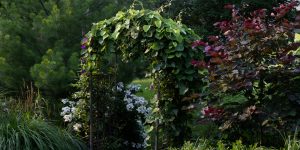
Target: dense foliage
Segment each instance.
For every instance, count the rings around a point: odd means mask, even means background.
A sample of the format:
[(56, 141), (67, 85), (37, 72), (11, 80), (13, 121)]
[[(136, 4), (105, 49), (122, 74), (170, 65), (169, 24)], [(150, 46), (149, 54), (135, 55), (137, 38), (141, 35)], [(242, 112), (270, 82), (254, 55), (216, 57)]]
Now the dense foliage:
[[(166, 19), (160, 16), (158, 12), (145, 10), (136, 10), (130, 9), (125, 12), (120, 12), (114, 17), (108, 20), (104, 20), (94, 24), (91, 30), (82, 41), (82, 73), (78, 84), (82, 92), (88, 91), (89, 86), (88, 82), (91, 77), (90, 75), (97, 76), (113, 76), (112, 72), (103, 70), (109, 61), (105, 61), (105, 54), (110, 53), (114, 53), (116, 59), (127, 61), (140, 57), (147, 59), (150, 63), (151, 69), (151, 75), (155, 80), (154, 84), (158, 93), (157, 98), (157, 105), (154, 111), (157, 115), (155, 119), (159, 119), (159, 125), (166, 137), (164, 142), (171, 144), (181, 144), (186, 137), (189, 137), (190, 132), (186, 123), (189, 119), (188, 110), (183, 108), (188, 106), (190, 102), (182, 100), (184, 94), (196, 92), (202, 83), (197, 71), (190, 63), (192, 59), (198, 58), (203, 56), (201, 51), (191, 48), (191, 43), (199, 37), (193, 31), (182, 24), (177, 23), (170, 19)], [(81, 99), (88, 100), (89, 96), (87, 95)], [(107, 79), (108, 82), (114, 82), (114, 79)]]
[[(0, 93), (1, 106), (6, 106), (0, 113), (0, 119), (5, 120), (0, 123), (0, 149), (20, 148), (34, 149), (79, 149), (84, 147), (77, 139), (42, 120), (50, 120), (63, 126), (71, 128), (85, 140), (91, 135), (95, 149), (142, 149), (154, 143), (154, 137), (158, 137), (158, 150), (170, 146), (180, 147), (186, 139), (193, 141), (197, 138), (208, 138), (212, 144), (198, 144), (186, 143), (182, 149), (214, 149), (216, 144), (219, 149), (261, 149), (260, 145), (300, 149), (296, 133), (293, 140), (281, 138), (296, 132), (299, 125), (300, 112), (298, 108), (300, 104), (300, 54), (299, 43), (294, 43), (293, 23), (295, 2), (291, 0), (210, 0), (93, 0), (82, 1), (78, 0), (0, 0), (0, 92), (4, 89), (6, 94)], [(136, 77), (142, 78), (146, 75), (150, 76), (151, 90), (147, 100), (136, 95), (137, 86), (125, 86)], [(15, 108), (16, 114), (6, 108), (8, 101), (13, 101), (11, 108)], [(67, 97), (71, 99), (63, 99), (63, 105), (57, 100)], [(61, 119), (57, 120), (62, 105)], [(202, 35), (201, 41), (195, 33)], [(247, 146), (236, 140), (242, 140)], [(149, 8), (157, 11), (144, 10)], [(152, 134), (147, 135), (146, 129)], [(117, 12), (123, 9), (128, 11)], [(43, 119), (31, 119), (37, 117)]]
[(273, 6), (278, 5), (276, 4), (285, 2), (290, 0), (231, 0), (213, 0), (208, 2), (207, 0), (171, 0), (173, 1), (167, 0), (162, 0), (158, 3), (166, 5), (169, 7), (165, 7), (163, 12), (163, 16), (174, 18), (181, 20), (182, 22), (190, 27), (195, 30), (198, 34), (206, 36), (219, 33), (213, 25), (216, 21), (228, 19), (231, 17), (231, 13), (227, 11), (224, 7), (227, 4), (234, 4), (237, 6), (248, 6), (242, 11), (248, 13), (252, 11), (257, 9), (264, 8), (271, 10)]
[[(47, 96), (54, 97), (64, 97), (65, 94), (69, 94), (70, 87), (70, 83), (74, 83), (78, 69), (77, 69), (81, 35), (88, 31), (93, 22), (113, 16), (120, 9), (128, 8), (133, 2), (133, 0), (104, 0), (100, 1), (94, 0), (85, 1), (75, 0), (42, 0), (38, 1), (28, 0), (19, 1), (15, 0), (1, 0), (0, 5), (0, 59), (1, 77), (0, 86), (11, 90), (18, 93), (24, 83), (34, 82), (37, 87), (41, 89)], [(188, 25), (200, 33), (205, 35), (218, 32), (212, 26), (213, 23), (221, 19), (228, 18), (230, 13), (224, 12), (223, 5), (227, 3), (243, 4), (247, 3), (251, 5), (251, 9), (258, 8), (270, 8), (275, 4), (285, 0), (272, 0), (268, 1), (250, 0), (243, 0), (213, 1), (209, 3), (202, 0), (188, 0), (183, 2), (180, 0), (173, 0), (170, 6), (164, 7), (162, 15), (173, 18), (177, 18), (182, 10), (181, 18), (183, 23)], [(161, 5), (166, 5), (167, 0), (140, 0), (142, 7), (154, 9), (159, 9)], [(53, 55), (60, 54), (57, 64), (64, 65), (58, 70), (47, 67), (56, 63), (56, 60), (45, 61), (49, 49), (53, 50)], [(43, 72), (51, 72), (58, 75), (63, 69), (66, 74), (55, 76), (48, 76), (36, 70), (44, 66)], [(130, 74), (136, 76), (130, 72), (135, 72), (135, 67), (127, 67), (123, 65), (127, 75), (122, 75), (122, 78), (126, 78)], [(140, 5), (137, 1), (136, 4)]]
[(246, 142), (253, 143), (258, 142), (275, 146), (270, 137), (277, 137), (279, 145), (284, 143), (280, 139), (280, 135), (277, 131), (284, 133), (293, 133), (299, 125), (299, 89), (297, 86), (299, 83), (299, 56), (296, 51), (299, 46), (299, 43), (293, 43), (294, 36), (292, 23), (283, 17), (298, 4), (295, 2), (291, 2), (275, 7), (272, 13), (268, 13), (266, 9), (259, 9), (246, 15), (242, 13), (233, 5), (226, 5), (232, 12), (232, 19), (215, 23), (215, 26), (219, 28), (222, 34), (218, 36), (208, 36), (209, 42), (196, 41), (194, 45), (203, 47), (207, 57), (207, 61), (195, 61), (194, 64), (201, 69), (207, 69), (209, 73), (210, 90), (208, 94), (209, 104), (215, 106), (210, 106), (203, 109), (203, 115), (217, 122), (221, 123), (220, 129), (230, 133), (228, 138), (235, 140), (241, 138)]
[(0, 52), (1, 58), (0, 62), (1, 76), (0, 86), (10, 90), (18, 94), (24, 83), (27, 84), (33, 82), (37, 88), (40, 88), (43, 94), (52, 98), (62, 97), (71, 93), (71, 88), (70, 83), (75, 83), (79, 64), (78, 58), (80, 51), (80, 42), (82, 35), (91, 27), (92, 23), (101, 19), (109, 17), (116, 13), (120, 9), (129, 7), (132, 2), (131, 0), (126, 1), (108, 0), (101, 1), (93, 0), (87, 1), (75, 0), (42, 0), (38, 1), (28, 0), (1, 0), (0, 5)]

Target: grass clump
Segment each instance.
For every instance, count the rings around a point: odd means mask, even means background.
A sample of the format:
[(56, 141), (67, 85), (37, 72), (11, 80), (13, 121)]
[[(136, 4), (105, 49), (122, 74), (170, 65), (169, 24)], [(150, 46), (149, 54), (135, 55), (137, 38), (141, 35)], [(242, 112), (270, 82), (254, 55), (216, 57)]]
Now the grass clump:
[(0, 124), (0, 150), (13, 150), (11, 149), (18, 150), (77, 150), (86, 149), (85, 145), (77, 138), (71, 135), (65, 131), (58, 128), (49, 124), (42, 120), (38, 119), (33, 119), (28, 116), (28, 117), (15, 113), (10, 114), (2, 113), (0, 116), (1, 121)]

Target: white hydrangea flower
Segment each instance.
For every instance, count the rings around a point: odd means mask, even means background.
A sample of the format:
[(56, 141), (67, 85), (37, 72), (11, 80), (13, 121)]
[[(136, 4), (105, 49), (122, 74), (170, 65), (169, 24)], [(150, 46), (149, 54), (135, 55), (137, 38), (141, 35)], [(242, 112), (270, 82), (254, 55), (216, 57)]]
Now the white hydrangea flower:
[(139, 91), (141, 86), (140, 84), (130, 84), (129, 86), (128, 84), (128, 89), (135, 92)]
[(143, 138), (145, 139), (147, 137), (147, 133), (143, 132), (142, 135)]
[(128, 96), (132, 95), (131, 94), (131, 91), (130, 90), (126, 90), (125, 93), (125, 97)]
[(123, 82), (119, 82), (117, 85), (117, 90), (118, 92), (122, 92), (124, 88), (124, 86)]
[(133, 111), (132, 110), (134, 107), (135, 106), (131, 103), (130, 103), (126, 105), (126, 109), (129, 111)]
[(141, 106), (137, 108), (137, 111), (142, 114), (145, 114), (147, 110), (148, 109), (144, 106)]
[(79, 123), (75, 123), (73, 126), (74, 131), (79, 132), (80, 132), (80, 130), (82, 127), (83, 126)]
[(79, 99), (76, 103), (76, 105), (84, 105), (85, 101), (83, 99)]
[(65, 122), (71, 122), (73, 118), (72, 114), (68, 114), (70, 115), (64, 115), (64, 117), (63, 117)]
[(144, 97), (137, 97), (136, 95), (135, 99), (136, 98), (135, 104), (138, 105), (147, 105), (148, 103), (145, 99)]
[(128, 141), (124, 141), (123, 144), (125, 144), (126, 146), (130, 143)]
[(132, 99), (127, 97), (126, 98), (125, 96), (124, 101), (128, 103), (126, 104), (131, 103), (132, 103)]
[(136, 148), (138, 148), (138, 149), (142, 147), (142, 144), (138, 143), (136, 144)]
[(60, 115), (63, 116), (71, 112), (71, 108), (67, 106), (65, 107), (64, 108), (63, 106), (62, 111)]
[(136, 145), (136, 143), (132, 142), (131, 144), (134, 149)]
[(67, 104), (65, 103), (69, 102), (69, 100), (65, 98), (66, 99), (62, 99), (61, 101), (63, 104)]
[(72, 113), (75, 114), (77, 110), (77, 108), (76, 107), (72, 107), (71, 110)]
[(73, 107), (75, 107), (73, 106), (77, 103), (73, 101), (69, 101), (69, 104)]

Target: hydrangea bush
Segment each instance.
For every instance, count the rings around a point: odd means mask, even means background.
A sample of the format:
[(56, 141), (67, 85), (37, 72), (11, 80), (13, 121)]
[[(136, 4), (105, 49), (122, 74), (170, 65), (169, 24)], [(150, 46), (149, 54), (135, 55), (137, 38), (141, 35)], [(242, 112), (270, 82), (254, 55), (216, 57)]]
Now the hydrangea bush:
[[(131, 84), (126, 87), (120, 82), (110, 90), (117, 95), (112, 101), (118, 105), (112, 109), (108, 109), (102, 114), (96, 114), (99, 115), (104, 115), (107, 120), (103, 121), (105, 125), (115, 126), (113, 127), (105, 127), (101, 130), (112, 130), (109, 136), (113, 136), (116, 141), (115, 146), (106, 146), (105, 149), (115, 148), (130, 149), (145, 149), (147, 146), (147, 140), (149, 139), (144, 126), (146, 119), (150, 115), (152, 110), (149, 106), (148, 101), (144, 98), (134, 94), (140, 91), (140, 85)], [(61, 116), (63, 116), (64, 121), (71, 124), (75, 132), (82, 133), (86, 133), (88, 128), (88, 123), (85, 117), (87, 116), (86, 111), (82, 111), (82, 107), (83, 103), (80, 99), (76, 102), (72, 101), (68, 99), (61, 99), (64, 106), (62, 109)], [(109, 105), (106, 107), (110, 107)]]

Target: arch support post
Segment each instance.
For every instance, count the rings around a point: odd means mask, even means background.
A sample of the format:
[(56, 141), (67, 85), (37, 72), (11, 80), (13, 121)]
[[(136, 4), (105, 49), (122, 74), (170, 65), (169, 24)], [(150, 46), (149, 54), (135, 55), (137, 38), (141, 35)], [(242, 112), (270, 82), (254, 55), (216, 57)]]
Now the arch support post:
[(89, 78), (89, 92), (90, 96), (89, 101), (89, 150), (93, 150), (93, 98), (92, 94), (93, 84), (92, 86), (93, 82), (92, 84), (93, 77), (92, 79), (92, 74), (90, 71)]

